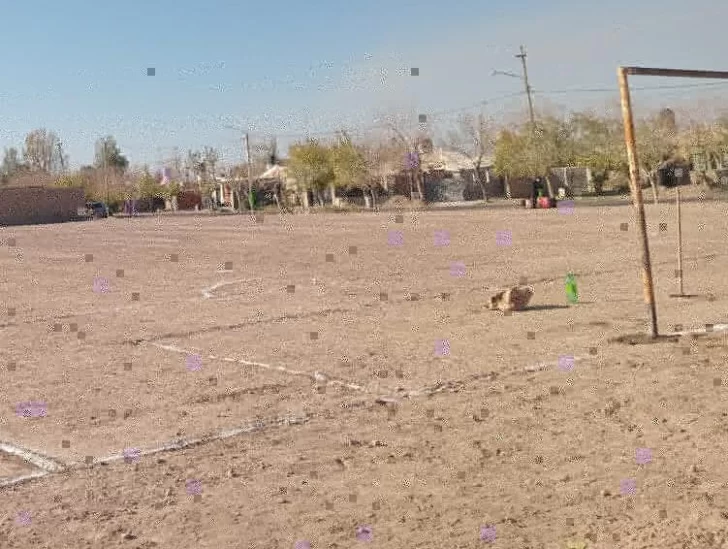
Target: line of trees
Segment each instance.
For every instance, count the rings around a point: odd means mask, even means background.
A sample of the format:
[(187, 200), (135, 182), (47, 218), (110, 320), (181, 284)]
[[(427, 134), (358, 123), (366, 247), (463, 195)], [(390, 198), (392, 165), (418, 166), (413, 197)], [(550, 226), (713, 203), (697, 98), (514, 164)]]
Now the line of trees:
[[(383, 179), (387, 175), (387, 166), (395, 166), (397, 170), (405, 167), (403, 162), (405, 147), (396, 141), (382, 142), (371, 141), (356, 143), (346, 131), (342, 130), (333, 141), (326, 143), (316, 139), (310, 138), (289, 147), (288, 170), (301, 189), (309, 190), (319, 205), (323, 205), (326, 191), (333, 198), (338, 188), (358, 188), (371, 197), (372, 204), (376, 204), (375, 187), (384, 186)], [(304, 207), (308, 207), (308, 193), (304, 193)]]
[(129, 198), (170, 198), (177, 195), (185, 183), (195, 185), (200, 192), (209, 192), (214, 181), (220, 156), (216, 149), (208, 146), (199, 151), (189, 151), (185, 160), (177, 153), (170, 163), (171, 179), (162, 186), (162, 172), (152, 174), (148, 166), (132, 167), (113, 136), (101, 137), (95, 142), (94, 162), (71, 172), (68, 167), (68, 155), (64, 153), (62, 143), (55, 132), (37, 128), (26, 135), (21, 153), (16, 147), (6, 148), (0, 166), (0, 185), (82, 187), (90, 200), (106, 200), (112, 204), (118, 204)]
[(22, 149), (22, 154), (14, 147), (5, 149), (2, 165), (0, 167), (0, 178), (3, 185), (12, 179), (28, 179), (46, 174), (50, 176), (61, 173), (68, 161), (68, 157), (64, 154), (62, 144), (54, 132), (43, 129), (36, 129), (26, 135)]
[[(555, 167), (579, 166), (590, 168), (596, 179), (602, 182), (615, 175), (624, 178), (628, 172), (622, 121), (619, 116), (583, 112), (572, 112), (565, 116), (540, 115), (534, 126), (529, 122), (505, 125), (485, 115), (462, 115), (450, 129), (431, 127), (408, 136), (401, 126), (391, 123), (385, 133), (356, 141), (343, 129), (331, 140), (306, 139), (289, 146), (288, 170), (301, 190), (309, 190), (317, 203), (323, 204), (325, 195), (335, 196), (337, 188), (360, 188), (376, 203), (375, 187), (384, 186), (384, 178), (393, 172), (411, 172), (412, 180), (421, 189), (421, 166), (407, 166), (406, 153), (432, 150), (432, 143), (460, 152), (471, 163), (475, 179), (484, 192), (491, 171), (482, 169), (490, 165), (496, 174), (506, 179), (542, 176), (553, 195), (550, 170)], [(114, 200), (136, 197), (170, 197), (186, 186), (208, 196), (220, 175), (238, 180), (238, 202), (250, 190), (243, 188), (249, 172), (247, 163), (220, 169), (221, 156), (213, 146), (187, 152), (185, 159), (178, 151), (166, 162), (171, 178), (168, 185), (161, 186), (161, 173), (152, 174), (147, 166), (133, 169), (112, 135), (103, 137), (96, 141), (94, 163), (73, 172), (68, 171), (68, 158), (56, 133), (37, 128), (26, 135), (21, 152), (15, 147), (6, 148), (0, 169), (0, 184), (82, 186), (90, 198)], [(673, 110), (663, 109), (636, 122), (638, 157), (643, 178), (656, 188), (656, 170), (661, 163), (670, 159), (696, 160), (698, 171), (704, 173), (728, 163), (728, 114), (719, 115), (711, 120), (700, 120), (686, 116), (680, 125)], [(253, 144), (251, 161), (253, 180), (279, 160), (276, 139)], [(281, 189), (277, 188), (274, 196), (280, 207), (282, 202)]]
[[(558, 167), (589, 167), (597, 183), (604, 183), (611, 178), (622, 184), (627, 184), (628, 168), (622, 119), (618, 116), (600, 115), (588, 111), (572, 112), (565, 116), (541, 115), (535, 124), (528, 122), (505, 125), (483, 114), (461, 116), (447, 133), (431, 128), (429, 133), (421, 131), (409, 137), (395, 124), (388, 124), (395, 135), (393, 139), (356, 143), (344, 132), (327, 143), (314, 139), (307, 139), (290, 147), (289, 171), (304, 189), (310, 189), (315, 200), (322, 204), (324, 189), (329, 188), (332, 195), (336, 187), (355, 186), (370, 190), (376, 183), (384, 165), (407, 172), (403, 159), (408, 151), (422, 152), (431, 149), (433, 140), (440, 146), (459, 152), (469, 160), (474, 178), (486, 198), (485, 186), (489, 182), (490, 170), (483, 169), (490, 165), (496, 174), (506, 180), (513, 179), (542, 177), (553, 196), (551, 169)], [(678, 126), (675, 113), (669, 109), (664, 109), (636, 121), (639, 168), (645, 183), (649, 183), (656, 192), (657, 169), (667, 160), (697, 161), (696, 170), (705, 176), (708, 171), (728, 165), (728, 114), (709, 121), (687, 118), (684, 124)]]

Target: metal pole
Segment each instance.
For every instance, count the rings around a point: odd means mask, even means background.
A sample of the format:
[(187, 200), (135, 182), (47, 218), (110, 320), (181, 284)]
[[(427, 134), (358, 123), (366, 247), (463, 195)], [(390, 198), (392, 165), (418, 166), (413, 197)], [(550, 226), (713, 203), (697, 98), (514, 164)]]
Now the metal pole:
[(514, 57), (520, 58), (522, 63), (523, 77), (524, 82), (528, 100), (529, 109), (531, 124), (535, 126), (535, 119), (532, 100), (531, 89), (528, 78), (526, 59), (527, 55), (522, 44), (520, 47), (520, 54), (518, 54)]
[(625, 67), (618, 67), (618, 76), (624, 125), (625, 139), (629, 163), (630, 180), (633, 202), (636, 209), (642, 252), (642, 275), (645, 301), (650, 315), (651, 325), (651, 336), (656, 339), (658, 332), (657, 317), (648, 239), (642, 191), (639, 182), (637, 156), (630, 94), (627, 73)]
[(65, 164), (63, 156), (62, 143), (58, 141), (57, 145), (58, 151), (61, 167), (61, 173), (65, 175)]
[(106, 203), (108, 207), (109, 201), (109, 191), (108, 180), (107, 157), (107, 146), (106, 141), (104, 141), (103, 150), (102, 155), (103, 153), (103, 162), (104, 176), (106, 192)]
[(679, 295), (684, 296), (683, 285), (683, 276), (682, 253), (682, 242), (681, 219), (681, 209), (680, 190), (679, 186), (676, 186), (677, 224), (678, 244), (677, 248), (678, 268), (679, 290)]
[(728, 71), (695, 70), (673, 69), (638, 67), (622, 67), (626, 74), (631, 75), (653, 76), (672, 77), (702, 78), (711, 79), (728, 79)]
[(248, 192), (248, 197), (251, 214), (252, 216), (254, 207), (252, 193), (252, 167), (250, 150), (249, 135), (247, 132), (245, 135), (246, 152), (247, 166)]

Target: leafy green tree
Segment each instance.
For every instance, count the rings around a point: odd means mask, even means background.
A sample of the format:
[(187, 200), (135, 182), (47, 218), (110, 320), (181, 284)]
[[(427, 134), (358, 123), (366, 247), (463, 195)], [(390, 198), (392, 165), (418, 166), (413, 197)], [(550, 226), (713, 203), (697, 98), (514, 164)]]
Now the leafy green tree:
[(624, 135), (621, 120), (607, 117), (602, 117), (586, 112), (572, 113), (569, 124), (573, 146), (572, 151), (572, 158), (574, 165), (587, 167), (593, 170), (597, 178), (604, 179), (609, 171), (628, 172), (626, 152), (624, 142)]
[(87, 182), (84, 178), (78, 175), (67, 174), (62, 176), (55, 181), (55, 186), (60, 187), (66, 188), (79, 187), (85, 188)]
[(553, 187), (551, 181), (550, 170), (554, 167), (573, 163), (574, 152), (568, 124), (553, 117), (545, 117), (538, 121), (535, 128), (530, 124), (525, 124), (514, 129), (503, 129), (495, 142), (495, 157), (494, 166), (496, 173), (506, 178), (541, 177), (546, 181), (549, 195), (553, 197)]
[(86, 197), (93, 200), (100, 200), (105, 198), (105, 193), (101, 192), (104, 188), (100, 184), (99, 177), (95, 170), (86, 170), (82, 169), (72, 173), (64, 174), (55, 180), (54, 186), (61, 187), (73, 187), (82, 188)]
[(336, 187), (367, 187), (368, 165), (363, 151), (354, 144), (347, 132), (341, 131), (339, 139), (330, 150), (330, 160), (333, 171), (333, 177), (330, 182), (332, 197), (334, 196)]
[(530, 126), (526, 125), (502, 131), (496, 140), (495, 167), (497, 173), (506, 177), (543, 177), (549, 188), (549, 194), (553, 197), (553, 188), (551, 182), (550, 169), (561, 166), (577, 166), (589, 168), (593, 171), (596, 179), (604, 180), (610, 171), (619, 171), (627, 174), (627, 160), (621, 120), (598, 116), (587, 112), (574, 112), (565, 120), (554, 117), (544, 117), (537, 123), (535, 131), (530, 131)]
[(156, 178), (147, 171), (146, 169), (145, 171), (139, 179), (137, 183), (137, 191), (140, 198), (146, 198), (165, 197), (165, 192), (164, 187), (160, 185)]
[(292, 145), (289, 150), (289, 170), (304, 192), (304, 206), (308, 208), (307, 190), (314, 190), (321, 204), (320, 191), (330, 185), (335, 179), (330, 150), (315, 139), (311, 138), (303, 142)]
[(643, 119), (635, 124), (635, 137), (637, 145), (637, 157), (640, 171), (646, 174), (648, 181), (652, 188), (655, 202), (657, 204), (658, 192), (656, 183), (657, 169), (661, 163), (675, 156), (679, 150), (679, 143), (674, 122), (663, 113)]
[(719, 167), (724, 167), (728, 156), (728, 118), (724, 114), (711, 123), (704, 121), (691, 121), (687, 126), (678, 136), (678, 149), (681, 155), (687, 160), (694, 161), (696, 170), (704, 175), (706, 171)]
[(163, 196), (167, 199), (171, 199), (177, 196), (181, 190), (181, 183), (172, 181), (166, 185), (161, 186)]

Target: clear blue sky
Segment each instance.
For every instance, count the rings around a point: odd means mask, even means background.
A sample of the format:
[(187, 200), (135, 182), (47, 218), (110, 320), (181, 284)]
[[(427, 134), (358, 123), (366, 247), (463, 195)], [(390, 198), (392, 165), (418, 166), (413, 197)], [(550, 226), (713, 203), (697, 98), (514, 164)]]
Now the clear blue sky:
[[(239, 134), (222, 127), (235, 121), (252, 130), (253, 139), (268, 133), (284, 134), (283, 148), (295, 138), (289, 134), (329, 131), (341, 126), (371, 125), (378, 113), (435, 113), (520, 91), (522, 82), (514, 78), (490, 76), (493, 69), (519, 72), (520, 66), (513, 56), (522, 42), (528, 49), (531, 84), (538, 92), (575, 88), (616, 87), (615, 66), (625, 64), (728, 70), (728, 63), (722, 59), (728, 40), (721, 26), (728, 17), (728, 3), (696, 0), (688, 4), (674, 0), (635, 2), (616, 0), (610, 3), (520, 0), (499, 3), (468, 0), (453, 2), (378, 0), (354, 3), (329, 0), (309, 2), (279, 2), (156, 0), (149, 2), (99, 3), (77, 0), (39, 2), (13, 2), (4, 7), (0, 45), (6, 57), (0, 87), (0, 147), (21, 146), (25, 133), (40, 126), (58, 132), (74, 166), (91, 162), (96, 138), (112, 133), (133, 164), (154, 164), (170, 156), (175, 145), (182, 151), (207, 145), (219, 148), (228, 163), (241, 160)], [(634, 93), (637, 106), (669, 106), (703, 97), (710, 100), (728, 87)], [(599, 106), (616, 97), (615, 93), (573, 93), (536, 95), (537, 107), (553, 102), (570, 107)], [(493, 112), (524, 107), (523, 98), (495, 101), (487, 107)], [(642, 78), (633, 85), (683, 85), (697, 82)], [(448, 115), (431, 115), (431, 121), (445, 123)], [(420, 68), (420, 77), (409, 77), (412, 65)], [(156, 68), (156, 76), (146, 76), (147, 66)]]

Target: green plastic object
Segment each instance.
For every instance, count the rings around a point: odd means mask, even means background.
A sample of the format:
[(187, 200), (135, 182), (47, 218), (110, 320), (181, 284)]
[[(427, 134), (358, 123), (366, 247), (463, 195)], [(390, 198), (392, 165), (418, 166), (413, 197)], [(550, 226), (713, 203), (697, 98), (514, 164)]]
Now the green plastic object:
[(576, 281), (575, 277), (573, 273), (568, 273), (566, 279), (565, 287), (567, 298), (570, 303), (578, 303), (578, 294)]

